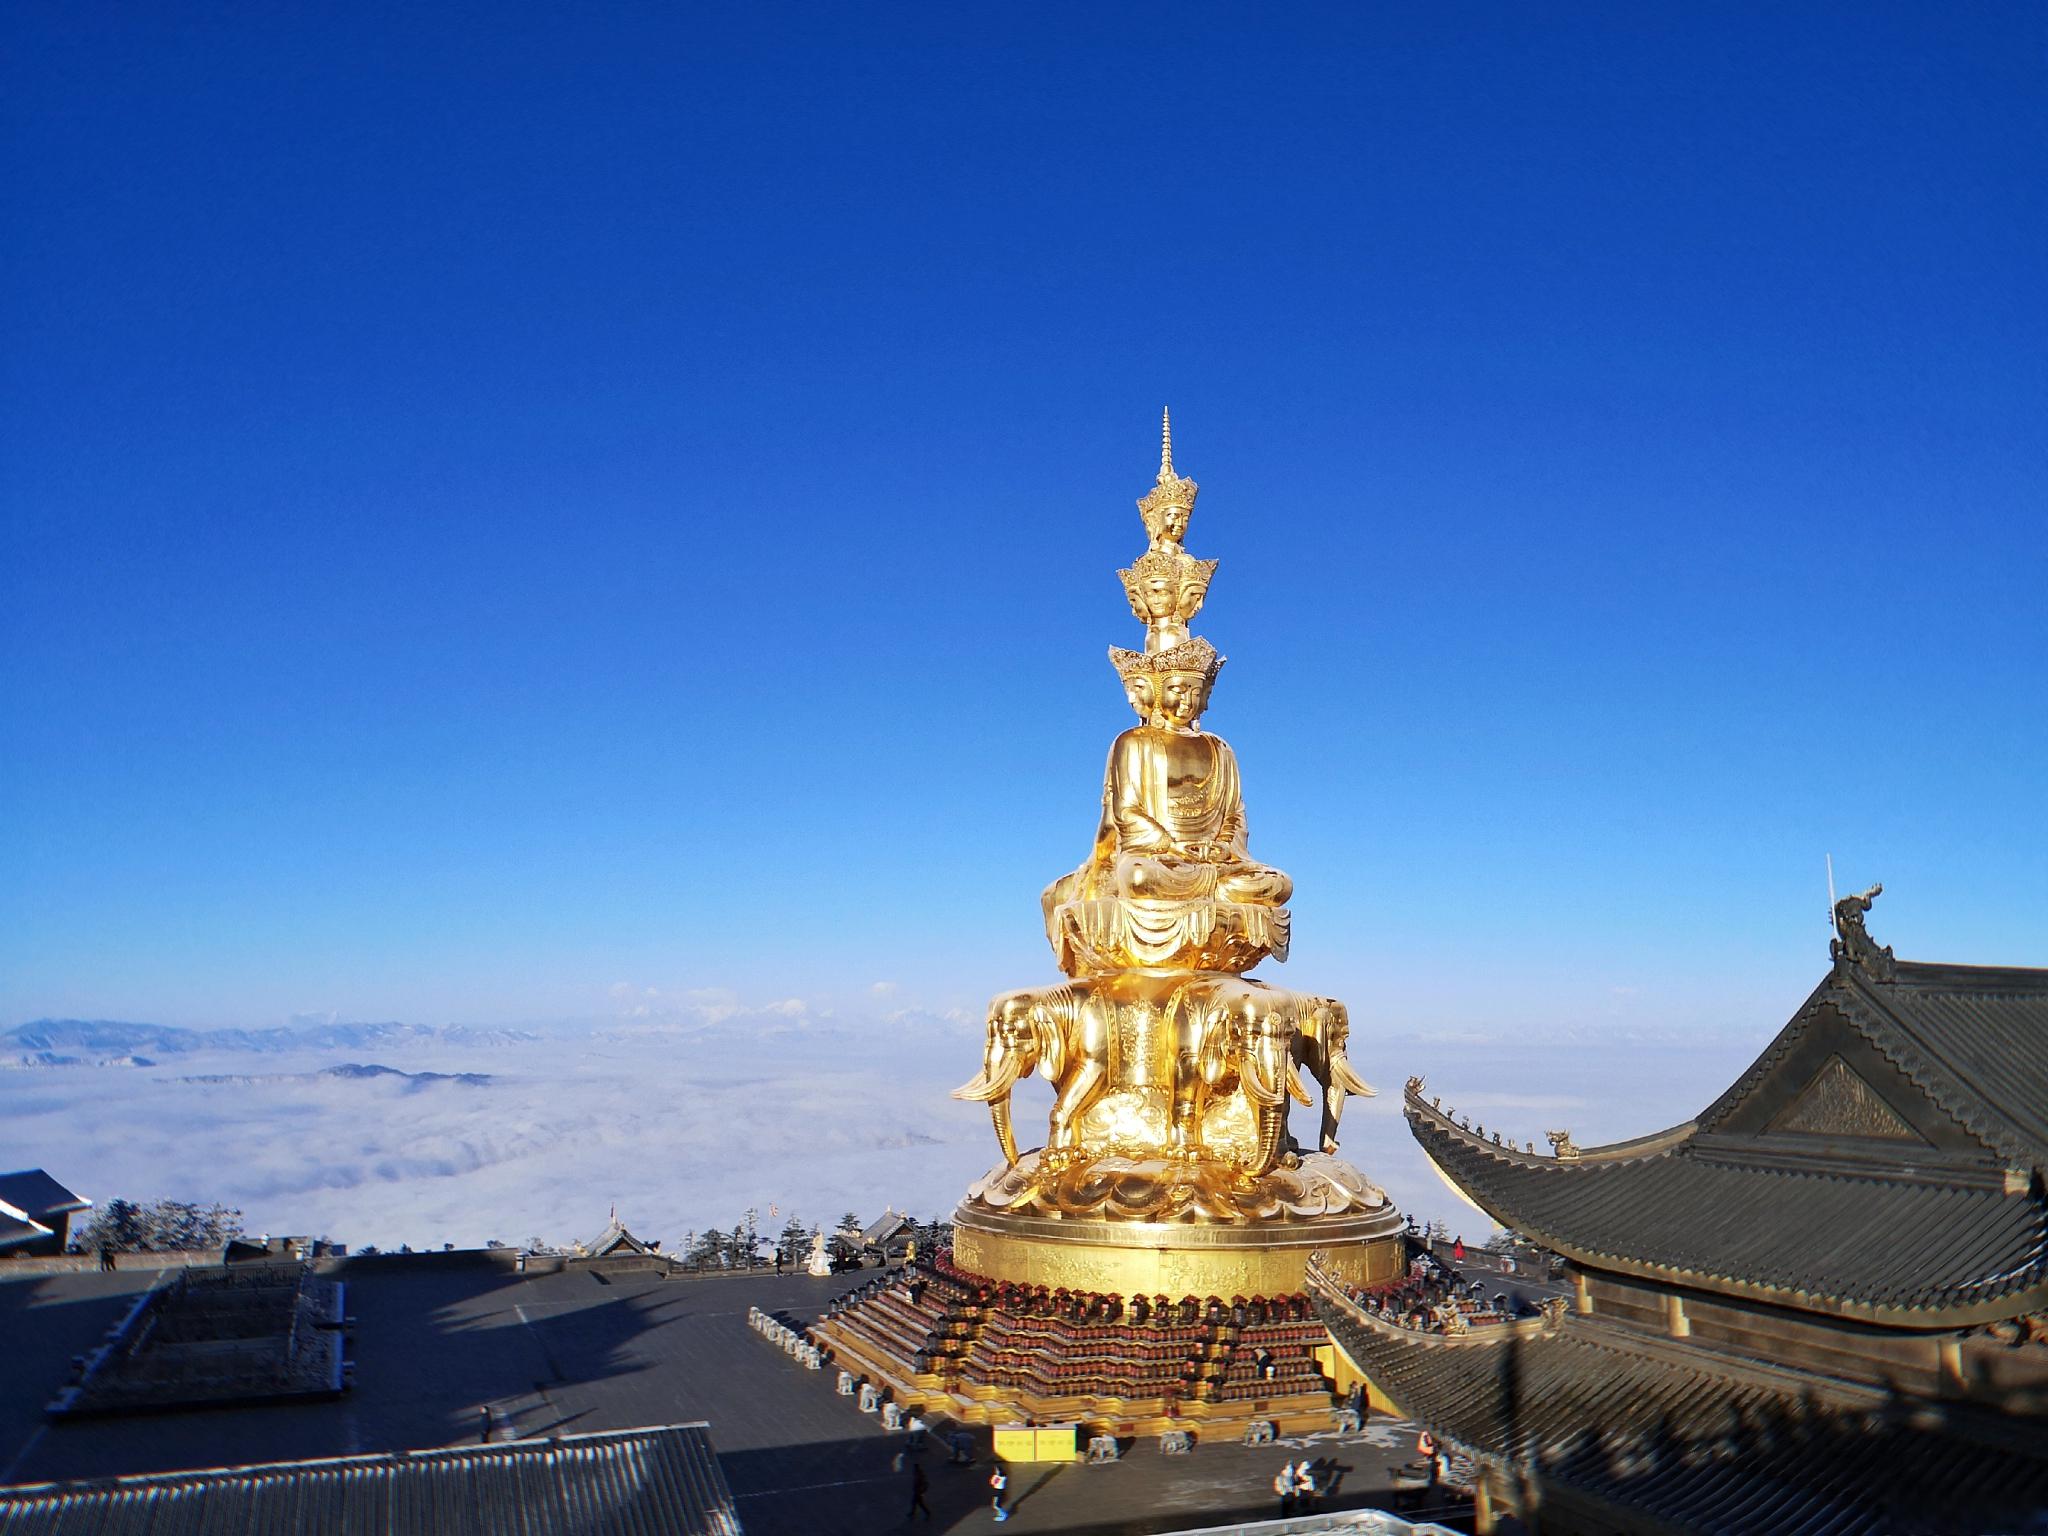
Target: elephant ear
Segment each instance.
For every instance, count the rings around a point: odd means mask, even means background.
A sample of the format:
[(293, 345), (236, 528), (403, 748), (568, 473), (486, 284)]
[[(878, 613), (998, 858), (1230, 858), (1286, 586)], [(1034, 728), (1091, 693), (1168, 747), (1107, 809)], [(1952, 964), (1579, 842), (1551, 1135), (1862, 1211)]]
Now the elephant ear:
[(1042, 1077), (1057, 1089), (1063, 1080), (1065, 1069), (1066, 1033), (1061, 1015), (1065, 1010), (1055, 1011), (1048, 1001), (1042, 1001), (1033, 1008), (1031, 1017), (1039, 1069)]
[(1202, 1077), (1211, 1082), (1218, 1082), (1229, 1069), (1234, 1046), (1241, 1038), (1242, 1023), (1233, 1014), (1218, 1011), (1210, 1013), (1201, 1032), (1197, 1065)]

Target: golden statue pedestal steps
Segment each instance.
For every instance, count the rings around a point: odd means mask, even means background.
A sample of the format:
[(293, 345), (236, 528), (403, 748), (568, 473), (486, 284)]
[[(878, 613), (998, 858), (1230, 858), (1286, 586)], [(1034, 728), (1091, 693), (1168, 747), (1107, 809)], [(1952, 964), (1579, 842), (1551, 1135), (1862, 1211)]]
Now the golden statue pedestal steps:
[[(1046, 887), (1041, 900), (1047, 938), (1065, 981), (1001, 994), (990, 1004), (982, 1069), (954, 1096), (987, 1103), (1003, 1161), (973, 1185), (955, 1212), (951, 1261), (918, 1284), (967, 1287), (935, 1318), (917, 1300), (878, 1296), (819, 1324), (819, 1337), (905, 1392), (973, 1418), (973, 1407), (1046, 1416), (1087, 1400), (1094, 1420), (1241, 1414), (1273, 1403), (1243, 1379), (1235, 1325), (1213, 1322), (1214, 1312), (1299, 1308), (1311, 1252), (1328, 1272), (1359, 1286), (1397, 1280), (1406, 1268), (1405, 1223), (1380, 1190), (1334, 1155), (1345, 1098), (1373, 1093), (1348, 1062), (1349, 1014), (1338, 1000), (1281, 989), (1247, 974), (1264, 961), (1287, 959), (1292, 880), (1251, 856), (1237, 760), (1228, 743), (1198, 725), (1224, 657), (1190, 630), (1217, 566), (1182, 549), (1197, 487), (1174, 472), (1168, 421), (1155, 485), (1138, 506), (1151, 542), (1121, 577), (1132, 612), (1147, 625), (1144, 649), (1108, 653), (1138, 722), (1113, 741), (1104, 773), (1100, 816), (1087, 860)], [(1159, 1335), (1131, 1333), (1122, 1309), (1159, 1307), (1202, 1308), (1219, 1333), (1184, 1363), (1186, 1396), (1158, 1377)], [(1055, 1094), (1043, 1148), (1019, 1152), (1010, 1111), (1015, 1084), (1035, 1073)], [(1315, 1418), (1315, 1394), (1302, 1359), (1287, 1352), (1290, 1412)], [(1290, 1133), (1289, 1103), (1318, 1107), (1303, 1074), (1321, 1091), (1319, 1131), (1305, 1147)], [(1031, 1337), (1025, 1362), (982, 1336), (985, 1325)], [(1140, 1396), (1085, 1392), (1090, 1368)], [(1010, 1300), (992, 1308), (981, 1292), (993, 1287)]]

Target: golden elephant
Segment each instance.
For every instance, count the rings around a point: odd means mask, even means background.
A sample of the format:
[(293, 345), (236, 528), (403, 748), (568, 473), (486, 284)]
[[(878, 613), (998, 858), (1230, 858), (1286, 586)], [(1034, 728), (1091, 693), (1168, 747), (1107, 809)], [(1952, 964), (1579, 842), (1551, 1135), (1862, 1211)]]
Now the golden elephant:
[(1173, 1000), (1173, 1106), (1169, 1123), (1171, 1147), (1178, 1153), (1200, 1155), (1203, 1123), (1212, 1102), (1240, 1089), (1256, 1119), (1254, 1150), (1245, 1170), (1255, 1177), (1272, 1171), (1285, 1151), (1289, 1097), (1311, 1103), (1294, 1070), (1297, 1016), (1303, 997), (1234, 976), (1208, 976), (1189, 982)]
[(1045, 988), (1022, 989), (999, 995), (989, 1006), (983, 1068), (971, 1081), (952, 1091), (953, 1098), (989, 1103), (994, 1128), (1006, 1162), (1015, 1165), (1018, 1155), (1011, 1118), (1011, 1096), (1016, 1083), (1036, 1070), (1053, 1088), (1055, 1096), (1048, 1137), (1048, 1147), (1078, 1146), (1080, 1121), (1110, 1084), (1109, 1060), (1115, 1003), (1072, 983)]
[(1295, 1058), (1323, 1088), (1324, 1102), (1318, 1145), (1325, 1154), (1337, 1151), (1337, 1132), (1346, 1096), (1376, 1097), (1375, 1090), (1355, 1073), (1346, 1053), (1349, 1029), (1348, 1009), (1339, 1000), (1319, 997), (1301, 997), (1297, 1020)]

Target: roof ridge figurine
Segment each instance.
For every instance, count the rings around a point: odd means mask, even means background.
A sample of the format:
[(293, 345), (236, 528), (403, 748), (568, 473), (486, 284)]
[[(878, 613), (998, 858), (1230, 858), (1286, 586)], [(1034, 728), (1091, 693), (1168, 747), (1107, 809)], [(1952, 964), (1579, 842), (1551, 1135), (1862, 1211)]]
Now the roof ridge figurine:
[(1836, 937), (1830, 941), (1830, 957), (1839, 965), (1857, 967), (1878, 982), (1892, 982), (1897, 974), (1893, 947), (1878, 946), (1867, 932), (1866, 917), (1883, 888), (1880, 881), (1862, 892), (1845, 896), (1836, 902), (1833, 909)]

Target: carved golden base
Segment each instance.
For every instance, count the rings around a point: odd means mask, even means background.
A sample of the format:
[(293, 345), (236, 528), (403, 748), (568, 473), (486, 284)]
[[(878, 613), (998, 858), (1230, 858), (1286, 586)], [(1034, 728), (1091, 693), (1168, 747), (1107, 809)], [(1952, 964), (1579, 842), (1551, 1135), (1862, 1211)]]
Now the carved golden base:
[(1321, 1251), (1327, 1271), (1362, 1287), (1398, 1278), (1406, 1267), (1405, 1220), (1389, 1205), (1364, 1213), (1250, 1224), (1099, 1222), (1013, 1215), (966, 1201), (954, 1211), (954, 1260), (961, 1269), (996, 1280), (1125, 1296), (1164, 1294), (1170, 1298), (1280, 1296), (1302, 1291), (1309, 1254)]

